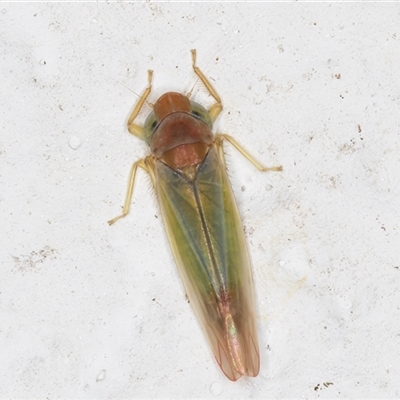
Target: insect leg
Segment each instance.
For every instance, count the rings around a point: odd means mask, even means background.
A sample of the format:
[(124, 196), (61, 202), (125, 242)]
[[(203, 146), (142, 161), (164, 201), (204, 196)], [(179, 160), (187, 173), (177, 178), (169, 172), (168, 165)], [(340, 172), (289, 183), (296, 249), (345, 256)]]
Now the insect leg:
[(208, 110), (212, 120), (214, 122), (222, 110), (223, 106), (220, 98), (216, 91), (208, 79), (201, 70), (197, 67), (196, 62), (196, 49), (191, 50), (193, 63), (193, 68), (195, 73), (204, 84), (211, 95), (217, 102), (209, 108), (211, 109)]
[(271, 171), (283, 171), (282, 166), (270, 167), (265, 167), (259, 162), (239, 144), (234, 138), (229, 135), (225, 134), (217, 134), (215, 140), (220, 152), (223, 156), (223, 151), (222, 144), (225, 139), (230, 143), (249, 161), (259, 170), (264, 172)]
[(142, 139), (142, 135), (143, 129), (139, 124), (134, 123), (134, 121), (139, 113), (144, 103), (149, 95), (151, 91), (152, 86), (151, 83), (152, 83), (153, 71), (149, 69), (148, 74), (148, 86), (145, 90), (143, 94), (139, 99), (132, 112), (129, 118), (127, 123), (129, 132), (134, 135)]
[(141, 159), (133, 164), (130, 172), (129, 179), (128, 187), (122, 214), (118, 216), (113, 219), (108, 221), (108, 224), (111, 225), (115, 223), (118, 220), (124, 217), (129, 213), (135, 179), (137, 168), (140, 167), (146, 171), (147, 172), (149, 172), (149, 168), (146, 164), (146, 159)]

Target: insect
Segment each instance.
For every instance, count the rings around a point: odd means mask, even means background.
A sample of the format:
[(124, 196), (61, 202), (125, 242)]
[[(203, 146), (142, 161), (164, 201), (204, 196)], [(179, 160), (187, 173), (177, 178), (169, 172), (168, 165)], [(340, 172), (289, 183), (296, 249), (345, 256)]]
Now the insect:
[(226, 170), (223, 146), (225, 140), (230, 143), (260, 171), (281, 171), (282, 167), (265, 168), (248, 153), (231, 137), (225, 134), (212, 134), (212, 125), (223, 109), (221, 99), (207, 78), (196, 64), (196, 51), (192, 49), (192, 65), (195, 73), (216, 102), (207, 110), (202, 106), (190, 100), (191, 92), (187, 95), (174, 92), (165, 93), (155, 103), (143, 127), (134, 122), (151, 92), (153, 71), (148, 71), (148, 86), (134, 108), (128, 121), (128, 131), (143, 140), (150, 146), (151, 155), (134, 163), (130, 172), (128, 188), (122, 214), (109, 221), (110, 225), (129, 213), (136, 173), (139, 166), (149, 174), (157, 196), (168, 237), (188, 298), (205, 333), (219, 366), (228, 378), (235, 381), (242, 376), (258, 376), (260, 361), (256, 325), (253, 283), (250, 263), (242, 224)]

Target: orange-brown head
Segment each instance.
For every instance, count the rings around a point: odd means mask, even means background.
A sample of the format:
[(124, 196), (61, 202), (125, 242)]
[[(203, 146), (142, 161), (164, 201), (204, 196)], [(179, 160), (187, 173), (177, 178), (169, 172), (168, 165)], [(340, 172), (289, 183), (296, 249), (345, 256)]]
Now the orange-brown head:
[(158, 99), (153, 108), (144, 125), (143, 132), (143, 138), (150, 147), (154, 156), (158, 158), (165, 152), (180, 145), (194, 143), (204, 143), (211, 144), (213, 137), (211, 130), (212, 126), (212, 120), (207, 110), (200, 105), (190, 100), (187, 96), (174, 92), (167, 92)]
[(158, 99), (154, 106), (154, 113), (157, 120), (160, 121), (170, 114), (176, 112), (182, 112), (191, 113), (192, 109), (191, 107), (190, 100), (185, 96), (179, 93), (173, 92), (167, 92)]

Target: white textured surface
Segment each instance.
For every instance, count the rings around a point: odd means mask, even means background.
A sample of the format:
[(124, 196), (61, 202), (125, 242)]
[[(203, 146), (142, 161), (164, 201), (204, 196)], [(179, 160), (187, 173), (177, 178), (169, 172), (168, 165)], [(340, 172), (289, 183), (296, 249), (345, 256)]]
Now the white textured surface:
[[(399, 185), (400, 19), (398, 4), (180, 3), (119, 3), (0, 4), (1, 64), (0, 206), (2, 231), (0, 257), (0, 398), (165, 398), (400, 397), (400, 314)], [(198, 49), (198, 64), (214, 82), (225, 106), (217, 129), (231, 134), (265, 164), (283, 164), (284, 173), (259, 174), (229, 146), (227, 150), (232, 182), (244, 220), (256, 283), (262, 367), (259, 377), (231, 383), (221, 373), (209, 351), (181, 287), (148, 179), (139, 174), (131, 215), (110, 228), (105, 222), (119, 212), (131, 163), (146, 154), (146, 146), (127, 133), (125, 123), (136, 97), (127, 87), (140, 94), (146, 85), (146, 69), (155, 69), (153, 100), (167, 90), (188, 91), (195, 82), (189, 50)], [(200, 84), (192, 98), (211, 104)]]

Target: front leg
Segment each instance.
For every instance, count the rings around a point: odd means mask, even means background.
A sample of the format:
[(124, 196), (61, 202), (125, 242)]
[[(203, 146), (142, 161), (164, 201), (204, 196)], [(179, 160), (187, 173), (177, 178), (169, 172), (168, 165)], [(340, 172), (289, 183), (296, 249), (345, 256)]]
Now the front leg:
[(213, 122), (215, 121), (223, 109), (222, 102), (218, 94), (208, 79), (201, 70), (197, 67), (196, 62), (196, 56), (197, 54), (195, 49), (191, 50), (193, 63), (192, 65), (195, 73), (203, 83), (211, 95), (216, 101), (216, 103), (210, 107), (208, 111), (210, 115)]
[(231, 136), (226, 134), (216, 134), (215, 142), (218, 148), (220, 156), (224, 159), (223, 150), (223, 141), (226, 140), (230, 143), (249, 161), (259, 170), (263, 172), (272, 171), (281, 171), (283, 170), (282, 166), (265, 167), (259, 162), (248, 152)]
[(147, 87), (135, 106), (128, 120), (127, 126), (130, 133), (142, 139), (143, 139), (143, 127), (135, 123), (134, 122), (140, 111), (143, 105), (150, 93), (152, 88), (152, 83), (153, 71), (149, 69), (148, 74), (148, 87)]

